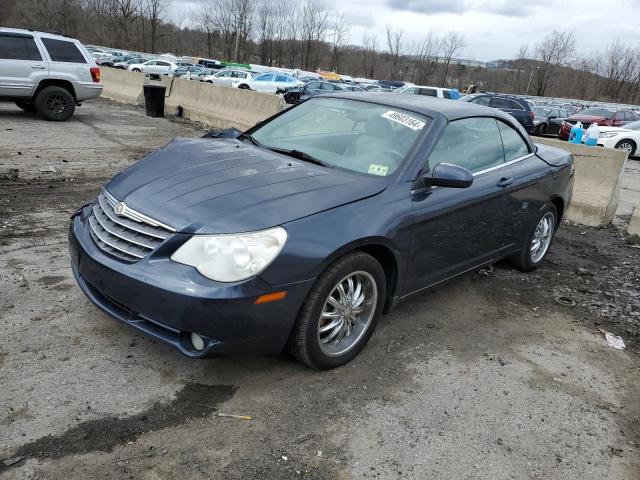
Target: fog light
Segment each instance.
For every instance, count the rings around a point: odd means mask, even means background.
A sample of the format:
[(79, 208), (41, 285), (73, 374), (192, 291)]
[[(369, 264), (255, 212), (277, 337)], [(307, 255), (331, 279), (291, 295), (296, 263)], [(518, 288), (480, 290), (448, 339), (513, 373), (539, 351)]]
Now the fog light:
[(196, 350), (200, 351), (204, 350), (205, 346), (204, 339), (199, 335), (195, 333), (191, 333), (191, 341), (193, 346)]

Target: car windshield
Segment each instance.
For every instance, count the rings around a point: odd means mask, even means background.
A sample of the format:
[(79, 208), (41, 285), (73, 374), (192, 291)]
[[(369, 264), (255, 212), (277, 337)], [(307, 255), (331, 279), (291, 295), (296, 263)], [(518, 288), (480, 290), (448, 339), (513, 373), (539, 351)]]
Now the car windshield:
[(421, 115), (393, 107), (352, 100), (333, 98), (313, 98), (292, 108), (263, 126), (252, 132), (248, 139), (262, 147), (274, 150), (331, 167), (336, 167), (365, 174), (385, 176), (390, 175), (400, 167), (415, 141), (430, 124), (430, 119)]
[(532, 110), (534, 114), (534, 116), (537, 116), (544, 117), (548, 115), (550, 111), (549, 109), (538, 107), (532, 107)]
[(614, 116), (615, 112), (611, 110), (606, 109), (597, 107), (593, 107), (591, 108), (587, 108), (577, 113), (579, 115), (596, 116), (606, 118), (610, 118)]

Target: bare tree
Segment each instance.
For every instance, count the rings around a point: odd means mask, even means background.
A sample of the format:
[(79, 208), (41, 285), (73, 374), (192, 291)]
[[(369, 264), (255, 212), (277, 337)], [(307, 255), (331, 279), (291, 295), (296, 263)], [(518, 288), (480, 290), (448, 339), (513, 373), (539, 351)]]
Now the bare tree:
[(437, 61), (441, 46), (440, 39), (430, 31), (421, 42), (415, 46), (413, 68), (412, 80), (416, 83), (421, 84), (425, 84), (430, 83), (430, 80), (437, 67)]
[(332, 44), (331, 67), (332, 71), (340, 71), (340, 63), (342, 50), (348, 34), (350, 30), (350, 26), (342, 13), (338, 13), (333, 19), (331, 28)]
[(442, 40), (442, 49), (444, 60), (443, 73), (441, 83), (444, 87), (447, 81), (447, 76), (451, 60), (456, 53), (465, 46), (464, 36), (458, 32), (454, 31), (449, 31)]
[(535, 71), (536, 96), (544, 96), (557, 74), (560, 68), (569, 62), (575, 51), (575, 36), (573, 32), (566, 31), (562, 32), (554, 31), (543, 39), (535, 48), (535, 57), (539, 63)]
[(165, 0), (145, 0), (144, 9), (144, 16), (148, 20), (150, 27), (150, 47), (151, 51), (156, 51), (157, 46), (158, 28), (162, 21), (164, 16), (166, 7)]
[(376, 68), (376, 60), (378, 56), (377, 50), (377, 39), (374, 35), (370, 35), (365, 32), (362, 43), (363, 43), (362, 54), (363, 59), (362, 66), (362, 75), (371, 79), (375, 78)]
[(327, 6), (323, 0), (306, 0), (302, 8), (302, 37), (304, 44), (304, 53), (303, 64), (305, 69), (316, 69), (318, 65), (318, 61), (320, 44), (326, 38), (329, 24), (329, 11)]
[(391, 62), (391, 80), (396, 80), (400, 73), (399, 68), (402, 45), (403, 29), (396, 29), (392, 28), (391, 24), (386, 24), (386, 34), (387, 46)]

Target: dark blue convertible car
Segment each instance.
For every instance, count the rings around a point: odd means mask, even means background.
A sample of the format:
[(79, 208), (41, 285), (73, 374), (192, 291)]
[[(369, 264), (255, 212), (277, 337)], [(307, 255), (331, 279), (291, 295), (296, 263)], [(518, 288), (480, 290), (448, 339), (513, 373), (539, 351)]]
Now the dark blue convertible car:
[(534, 144), (514, 118), (500, 111), (468, 103), (422, 97), (367, 93), (343, 93), (310, 99), (280, 113), (235, 138), (177, 139), (114, 177), (94, 201), (80, 208), (71, 219), (69, 242), (73, 272), (82, 290), (97, 306), (115, 318), (194, 357), (243, 353), (273, 353), (286, 349), (309, 366), (320, 369), (340, 366), (354, 357), (370, 338), (381, 315), (405, 298), (458, 275), (504, 258), (526, 272), (541, 265), (572, 194), (573, 157), (564, 150)]

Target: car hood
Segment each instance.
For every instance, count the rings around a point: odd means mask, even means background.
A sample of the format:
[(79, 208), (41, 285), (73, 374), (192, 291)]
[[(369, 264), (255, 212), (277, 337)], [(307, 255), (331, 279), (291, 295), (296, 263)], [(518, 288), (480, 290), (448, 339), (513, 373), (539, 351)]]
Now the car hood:
[(581, 115), (577, 114), (572, 116), (567, 119), (567, 121), (576, 121), (592, 123), (595, 122), (599, 122), (607, 120), (606, 118), (601, 116)]
[(125, 202), (128, 207), (173, 227), (179, 231), (193, 233), (233, 233), (259, 230), (282, 224), (332, 208), (378, 194), (386, 188), (389, 179), (352, 173), (337, 169), (327, 168), (275, 153), (235, 139), (192, 139), (178, 138), (162, 149), (147, 156), (113, 178), (105, 187), (117, 200)]

